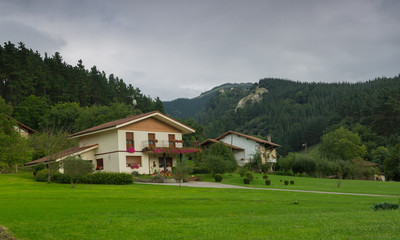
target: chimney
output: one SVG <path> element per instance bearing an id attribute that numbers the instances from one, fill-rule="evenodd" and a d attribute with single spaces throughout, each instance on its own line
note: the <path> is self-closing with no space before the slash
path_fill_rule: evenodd
<path id="1" fill-rule="evenodd" d="M 271 142 L 271 135 L 267 135 L 267 141 Z"/>

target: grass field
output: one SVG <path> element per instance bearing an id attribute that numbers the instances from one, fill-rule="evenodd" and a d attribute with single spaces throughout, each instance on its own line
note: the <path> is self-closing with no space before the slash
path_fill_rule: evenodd
<path id="1" fill-rule="evenodd" d="M 363 181 L 359 180 L 341 180 L 340 188 L 338 188 L 337 179 L 324 179 L 320 178 L 298 177 L 274 175 L 268 175 L 268 179 L 272 181 L 270 186 L 266 186 L 265 181 L 262 174 L 256 173 L 253 174 L 255 179 L 248 185 L 243 183 L 243 178 L 236 173 L 233 174 L 224 174 L 222 183 L 242 186 L 264 188 L 294 189 L 302 190 L 323 191 L 334 192 L 357 193 L 391 195 L 400 196 L 400 183 L 398 182 Z M 204 181 L 215 181 L 213 177 L 209 174 L 206 174 L 201 176 Z M 294 180 L 295 184 L 284 186 L 284 180 Z"/>
<path id="2" fill-rule="evenodd" d="M 385 202 L 398 203 L 398 197 L 378 197 L 334 195 L 254 190 L 193 188 L 137 184 L 121 186 L 109 185 L 78 185 L 73 190 L 70 185 L 39 183 L 34 181 L 30 174 L 12 174 L 8 175 L 0 175 L 0 225 L 4 225 L 19 239 L 400 239 L 400 211 L 373 211 L 370 207 L 375 203 Z M 362 185 L 365 190 L 371 185 L 369 193 L 397 193 L 399 188 L 399 183 L 384 185 L 386 190 L 377 191 L 373 182 L 354 181 Z M 299 179 L 292 188 L 306 188 Z M 322 179 L 304 179 L 304 185 L 308 180 L 315 183 Z M 298 204 L 292 203 L 298 200 Z"/>

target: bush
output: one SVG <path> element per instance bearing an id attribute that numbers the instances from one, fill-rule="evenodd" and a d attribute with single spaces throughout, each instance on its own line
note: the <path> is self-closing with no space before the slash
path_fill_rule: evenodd
<path id="1" fill-rule="evenodd" d="M 382 203 L 378 204 L 374 204 L 373 208 L 372 206 L 371 208 L 376 211 L 377 210 L 395 210 L 399 208 L 399 205 L 397 204 L 385 203 Z"/>
<path id="2" fill-rule="evenodd" d="M 314 158 L 304 155 L 297 154 L 292 164 L 292 169 L 294 173 L 302 173 L 304 172 L 308 174 L 308 175 L 312 175 L 315 171 L 316 167 L 316 161 Z"/>
<path id="3" fill-rule="evenodd" d="M 275 171 L 274 174 L 275 175 L 291 176 L 293 176 L 294 175 L 292 171 L 287 171 L 285 172 L 281 171 Z"/>
<path id="4" fill-rule="evenodd" d="M 221 182 L 223 178 L 224 177 L 220 174 L 215 174 L 214 178 L 216 182 Z"/>
<path id="5" fill-rule="evenodd" d="M 201 166 L 194 166 L 192 169 L 192 174 L 207 174 L 212 172 L 207 168 L 208 167 L 203 165 Z"/>
<path id="6" fill-rule="evenodd" d="M 133 178 L 131 174 L 125 173 L 100 172 L 99 172 L 97 173 L 89 174 L 86 176 L 80 176 L 74 177 L 74 181 L 76 182 L 90 184 L 113 184 L 117 185 L 132 184 L 133 182 Z M 57 183 L 70 183 L 70 176 L 63 174 L 59 172 L 55 172 L 51 177 L 51 181 Z M 43 169 L 37 173 L 36 177 L 36 181 L 43 182 L 47 182 L 48 173 L 48 169 Z"/>
<path id="7" fill-rule="evenodd" d="M 39 171 L 36 174 L 36 181 L 41 182 L 47 182 L 48 175 L 49 173 L 48 169 L 43 169 Z"/>
<path id="8" fill-rule="evenodd" d="M 103 172 L 99 172 L 97 173 L 89 174 L 87 177 L 87 183 L 92 184 L 112 184 L 119 185 L 132 184 L 133 182 L 133 176 L 132 178 L 131 174 L 125 173 L 123 173 Z"/>
<path id="9" fill-rule="evenodd" d="M 222 174 L 226 172 L 231 172 L 235 171 L 238 165 L 236 160 L 230 148 L 228 147 L 222 143 L 215 143 L 209 148 L 205 151 L 206 155 L 205 159 L 204 160 L 205 164 L 211 172 L 211 173 L 215 174 L 218 173 Z"/>
<path id="10" fill-rule="evenodd" d="M 243 179 L 245 185 L 246 184 L 250 184 L 251 180 L 250 178 L 246 177 Z"/>
<path id="11" fill-rule="evenodd" d="M 263 175 L 263 179 L 268 179 L 268 175 Z"/>
<path id="12" fill-rule="evenodd" d="M 51 181 L 57 183 L 64 183 L 62 184 L 70 183 L 71 177 L 69 175 L 63 174 L 59 172 L 54 172 L 56 173 L 53 173 L 51 177 Z M 47 179 L 46 180 L 47 182 Z"/>
<path id="13" fill-rule="evenodd" d="M 240 167 L 239 172 L 240 177 L 244 177 L 248 170 L 246 167 Z"/>
<path id="14" fill-rule="evenodd" d="M 284 184 L 287 185 L 289 184 L 289 181 L 288 180 L 284 180 Z"/>
<path id="15" fill-rule="evenodd" d="M 271 180 L 268 179 L 265 181 L 266 185 L 271 185 Z"/>
<path id="16" fill-rule="evenodd" d="M 246 177 L 250 179 L 251 182 L 254 178 L 253 174 L 249 172 L 245 174 Z"/>
<path id="17" fill-rule="evenodd" d="M 294 180 L 290 180 L 290 184 L 293 185 L 294 185 L 295 181 L 294 183 Z"/>

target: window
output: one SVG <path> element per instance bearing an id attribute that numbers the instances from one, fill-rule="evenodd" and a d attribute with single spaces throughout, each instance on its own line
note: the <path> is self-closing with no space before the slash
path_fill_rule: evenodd
<path id="1" fill-rule="evenodd" d="M 166 162 L 167 166 L 165 167 L 172 167 L 173 162 L 172 157 L 166 157 Z M 162 168 L 164 167 L 164 161 L 163 157 L 159 157 L 159 167 Z"/>
<path id="2" fill-rule="evenodd" d="M 130 147 L 134 148 L 134 133 L 132 132 L 126 132 L 126 149 L 129 149 Z"/>
<path id="3" fill-rule="evenodd" d="M 148 136 L 148 140 L 149 148 L 155 147 L 155 142 L 156 144 L 155 139 L 155 134 L 153 133 L 149 133 Z"/>
<path id="4" fill-rule="evenodd" d="M 141 156 L 127 156 L 126 159 L 126 166 L 129 167 L 137 166 L 140 167 L 142 166 L 142 163 Z"/>
<path id="5" fill-rule="evenodd" d="M 104 159 L 96 159 L 96 170 L 103 170 L 104 169 L 103 160 Z"/>
<path id="6" fill-rule="evenodd" d="M 168 134 L 169 147 L 175 147 L 175 135 L 173 134 Z"/>

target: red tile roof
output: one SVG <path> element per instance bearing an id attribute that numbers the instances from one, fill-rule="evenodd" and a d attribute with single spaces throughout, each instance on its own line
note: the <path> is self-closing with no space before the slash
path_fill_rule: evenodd
<path id="1" fill-rule="evenodd" d="M 89 149 L 98 146 L 98 144 L 93 144 L 95 145 L 91 145 L 82 147 L 75 147 L 64 150 L 56 154 L 57 158 L 61 158 L 77 153 L 81 152 L 85 152 L 85 150 L 91 150 Z M 26 166 L 33 165 L 39 163 L 43 163 L 49 161 L 49 156 L 45 156 L 45 157 L 23 164 Z"/>
<path id="2" fill-rule="evenodd" d="M 199 144 L 200 146 L 201 148 L 201 146 L 206 144 L 209 143 L 222 143 L 227 146 L 233 149 L 241 151 L 245 149 L 232 145 L 231 145 L 227 143 L 220 141 L 218 141 L 214 139 L 208 139 Z"/>
<path id="3" fill-rule="evenodd" d="M 274 146 L 279 147 L 280 145 L 258 138 L 251 136 L 236 132 L 230 130 L 230 131 L 227 132 L 216 138 L 216 140 L 219 140 L 230 134 L 233 134 L 253 140 L 259 143 L 266 144 Z"/>
<path id="4" fill-rule="evenodd" d="M 125 118 L 105 123 L 88 129 L 69 135 L 69 137 L 74 137 L 85 134 L 92 133 L 98 131 L 116 127 L 122 124 L 131 122 L 132 121 L 148 116 L 155 114 L 157 114 L 174 121 L 177 122 L 177 121 L 165 115 L 158 111 L 155 111 L 151 112 L 138 115 L 133 116 L 129 116 Z M 194 131 L 193 129 L 181 123 L 180 122 L 181 125 Z"/>
<path id="5" fill-rule="evenodd" d="M 16 120 L 17 125 L 21 128 L 26 130 L 29 134 L 32 134 L 36 132 L 35 130 L 24 124 L 18 121 L 10 116 L 6 115 L 7 118 L 11 120 L 12 118 L 15 122 Z"/>

